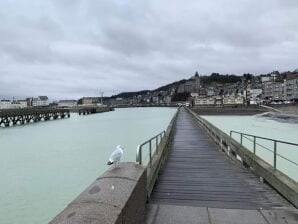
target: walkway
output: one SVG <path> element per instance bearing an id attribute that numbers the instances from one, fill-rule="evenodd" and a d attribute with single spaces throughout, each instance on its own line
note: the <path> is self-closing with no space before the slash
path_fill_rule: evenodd
<path id="1" fill-rule="evenodd" d="M 224 154 L 219 151 L 217 147 L 203 130 L 197 126 L 195 119 L 186 111 L 182 109 L 178 116 L 176 131 L 167 162 L 162 169 L 150 199 L 148 207 L 147 224 L 172 223 L 279 223 L 297 223 L 298 217 L 297 210 L 293 208 L 290 204 L 271 188 L 267 185 L 260 182 L 258 178 L 239 164 L 232 161 Z"/>

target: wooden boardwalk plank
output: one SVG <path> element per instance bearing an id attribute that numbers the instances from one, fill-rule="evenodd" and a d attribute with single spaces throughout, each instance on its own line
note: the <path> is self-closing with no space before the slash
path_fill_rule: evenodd
<path id="1" fill-rule="evenodd" d="M 259 182 L 258 178 L 238 164 L 229 159 L 226 155 L 220 152 L 217 147 L 203 130 L 197 126 L 196 122 L 192 116 L 182 108 L 178 116 L 175 135 L 170 150 L 168 159 L 161 171 L 149 202 L 153 203 L 188 206 L 198 206 L 218 208 L 251 209 L 283 207 L 291 207 L 291 205 L 276 192 L 267 185 L 263 183 Z"/>

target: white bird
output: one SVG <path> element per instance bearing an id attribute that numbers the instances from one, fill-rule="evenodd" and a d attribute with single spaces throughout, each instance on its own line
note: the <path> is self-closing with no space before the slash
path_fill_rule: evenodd
<path id="1" fill-rule="evenodd" d="M 110 165 L 115 164 L 115 165 L 119 164 L 120 161 L 123 154 L 123 149 L 121 145 L 118 145 L 114 151 L 112 153 L 110 157 L 108 163 L 107 161 L 107 165 Z"/>

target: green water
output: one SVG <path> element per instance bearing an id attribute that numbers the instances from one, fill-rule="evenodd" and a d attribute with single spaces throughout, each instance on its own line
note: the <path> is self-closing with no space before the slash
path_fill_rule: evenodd
<path id="1" fill-rule="evenodd" d="M 283 141 L 290 142 L 298 144 L 298 123 L 291 122 L 291 120 L 288 122 L 282 122 L 275 120 L 270 119 L 256 115 L 257 116 L 201 116 L 222 130 L 229 135 L 231 130 L 232 130 L 249 134 Z M 256 149 L 256 154 L 270 164 L 273 165 L 273 153 L 268 150 L 274 150 L 274 143 L 270 141 L 261 140 L 257 140 Z M 298 166 L 288 161 L 281 157 L 277 156 L 277 168 L 284 173 L 296 181 L 298 181 Z M 298 146 L 294 146 L 278 143 L 277 144 L 277 153 L 286 158 L 298 164 Z M 249 150 L 253 151 L 253 138 L 247 139 L 243 137 L 243 143 Z M 240 143 L 240 136 L 234 133 L 233 136 Z M 266 148 L 262 147 L 265 146 Z"/>
<path id="2" fill-rule="evenodd" d="M 101 174 L 107 169 L 106 163 L 112 150 L 120 143 L 125 148 L 124 161 L 135 161 L 136 149 L 137 145 L 165 129 L 168 125 L 176 110 L 172 108 L 135 108 L 131 109 L 117 109 L 113 112 L 83 116 L 71 114 L 71 118 L 67 119 L 43 122 L 8 128 L 0 128 L 0 224 L 36 224 L 47 223 Z"/>

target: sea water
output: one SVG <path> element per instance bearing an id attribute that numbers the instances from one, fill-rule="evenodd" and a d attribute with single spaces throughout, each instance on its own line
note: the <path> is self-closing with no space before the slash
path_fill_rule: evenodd
<path id="1" fill-rule="evenodd" d="M 108 168 L 106 162 L 116 145 L 121 144 L 125 149 L 123 161 L 135 161 L 137 145 L 166 129 L 176 110 L 175 108 L 131 108 L 127 109 L 117 109 L 111 112 L 81 116 L 73 114 L 67 119 L 42 122 L 7 128 L 0 128 L 0 224 L 38 224 L 47 223 L 61 211 L 90 184 Z"/>

